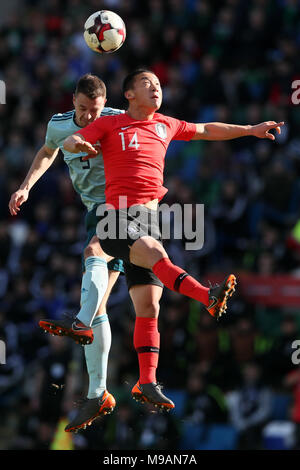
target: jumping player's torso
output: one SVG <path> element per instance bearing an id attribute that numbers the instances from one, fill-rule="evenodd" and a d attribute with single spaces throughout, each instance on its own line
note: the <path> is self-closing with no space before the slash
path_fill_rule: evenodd
<path id="1" fill-rule="evenodd" d="M 73 154 L 67 151 L 63 147 L 63 142 L 67 137 L 82 129 L 74 121 L 75 110 L 60 114 L 56 114 L 49 120 L 45 143 L 50 149 L 60 148 L 64 156 L 64 160 L 68 166 L 70 175 L 74 188 L 81 198 L 88 211 L 89 211 L 97 204 L 103 204 L 105 201 L 105 180 L 103 159 L 101 154 L 94 159 L 83 161 L 82 157 L 86 156 L 86 153 Z M 112 116 L 124 113 L 124 111 L 105 107 L 100 116 Z"/>
<path id="2" fill-rule="evenodd" d="M 85 128 L 77 132 L 94 145 L 99 140 L 101 144 L 104 162 L 106 185 L 106 202 L 117 208 L 127 207 L 137 204 L 146 204 L 155 199 L 161 200 L 167 191 L 163 184 L 164 161 L 168 146 L 171 140 L 189 140 L 194 136 L 196 129 L 195 124 L 184 122 L 158 113 L 154 114 L 153 119 L 144 121 L 135 120 L 126 113 L 118 116 L 109 116 L 98 119 Z"/>

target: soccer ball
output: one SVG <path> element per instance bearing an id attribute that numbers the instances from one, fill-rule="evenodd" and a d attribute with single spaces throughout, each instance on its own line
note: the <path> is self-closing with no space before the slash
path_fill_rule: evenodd
<path id="1" fill-rule="evenodd" d="M 119 49 L 124 43 L 126 36 L 126 27 L 121 17 L 112 11 L 104 10 L 93 13 L 86 21 L 84 27 L 84 38 L 88 46 L 94 51 L 100 53 L 112 53 Z"/>

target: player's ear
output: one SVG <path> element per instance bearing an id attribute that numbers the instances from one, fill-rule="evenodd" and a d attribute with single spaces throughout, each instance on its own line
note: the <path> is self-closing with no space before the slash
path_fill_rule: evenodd
<path id="1" fill-rule="evenodd" d="M 75 107 L 76 98 L 75 94 L 73 94 L 73 104 Z"/>
<path id="2" fill-rule="evenodd" d="M 127 90 L 125 93 L 125 97 L 128 101 L 129 100 L 134 98 L 134 94 L 133 90 Z"/>

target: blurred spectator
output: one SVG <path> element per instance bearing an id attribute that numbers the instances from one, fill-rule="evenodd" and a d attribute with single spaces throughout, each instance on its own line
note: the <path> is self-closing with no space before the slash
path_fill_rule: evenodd
<path id="1" fill-rule="evenodd" d="M 261 445 L 261 433 L 264 426 L 270 417 L 271 409 L 271 399 L 272 397 L 270 389 L 265 384 L 262 375 L 262 369 L 254 362 L 247 362 L 243 368 L 242 375 L 243 375 L 241 387 L 236 390 L 229 393 L 226 397 L 231 422 L 240 434 L 240 439 L 239 448 L 244 450 L 249 449 L 259 449 Z"/>
<path id="2" fill-rule="evenodd" d="M 240 253 L 244 249 L 243 240 L 247 235 L 246 211 L 248 200 L 244 187 L 243 192 L 235 180 L 224 180 L 222 188 L 219 203 L 214 206 L 211 211 L 212 216 L 215 222 L 217 238 L 217 244 L 216 248 L 218 259 L 222 259 L 227 258 L 234 259 L 238 258 Z"/>
<path id="3" fill-rule="evenodd" d="M 144 416 L 143 426 L 138 443 L 138 449 L 172 450 L 178 448 L 179 429 L 179 425 L 175 418 L 172 414 L 165 413 L 164 415 L 157 412 L 153 412 L 153 407 L 146 405 L 146 410 Z"/>
<path id="4" fill-rule="evenodd" d="M 280 331 L 278 336 L 275 340 L 267 356 L 265 367 L 265 378 L 272 387 L 282 392 L 283 386 L 282 380 L 286 375 L 294 369 L 294 365 L 292 361 L 292 355 L 294 351 L 293 346 L 293 342 L 299 338 L 299 328 L 295 316 L 291 314 L 287 314 L 282 317 L 280 327 Z"/>
<path id="5" fill-rule="evenodd" d="M 65 310 L 65 303 L 64 298 L 60 295 L 56 293 L 54 282 L 52 279 L 46 279 L 41 283 L 41 291 L 39 296 L 36 302 L 36 308 L 44 310 L 46 312 L 47 318 L 61 318 L 61 317 Z"/>
<path id="6" fill-rule="evenodd" d="M 263 275 L 271 275 L 285 270 L 286 264 L 286 250 L 283 239 L 282 232 L 272 224 L 262 223 L 261 228 L 260 243 L 256 246 L 254 251 L 255 257 L 255 264 L 253 267 L 255 271 Z"/>
<path id="7" fill-rule="evenodd" d="M 137 448 L 138 439 L 141 434 L 141 430 L 137 424 L 136 417 L 136 413 L 134 413 L 129 403 L 124 400 L 120 402 L 117 413 L 112 415 L 112 419 L 107 423 L 106 432 L 104 436 L 104 441 L 106 445 L 112 450 L 120 450 Z"/>
<path id="8" fill-rule="evenodd" d="M 275 224 L 280 227 L 289 226 L 293 225 L 297 220 L 299 212 L 299 184 L 295 177 L 294 173 L 288 170 L 288 169 L 281 159 L 277 158 L 270 166 L 263 179 L 262 200 L 253 208 L 256 212 L 256 217 L 252 219 L 256 228 L 262 220 L 266 220 Z M 277 191 L 279 187 L 281 191 Z"/>
<path id="9" fill-rule="evenodd" d="M 7 223 L 6 225 L 4 221 L 0 223 L 0 265 L 2 268 L 6 268 L 7 266 L 8 261 L 12 244 L 12 242 L 8 228 Z"/>
<path id="10" fill-rule="evenodd" d="M 272 342 L 270 339 L 265 337 L 256 327 L 254 320 L 247 316 L 243 316 L 236 320 L 235 324 L 232 327 L 230 332 L 231 342 L 231 349 L 234 360 L 241 366 L 248 362 L 254 361 L 259 359 L 263 360 L 270 349 Z"/>
<path id="11" fill-rule="evenodd" d="M 18 422 L 16 427 L 16 431 L 14 436 L 9 444 L 9 449 L 14 450 L 32 450 L 36 449 L 36 434 L 38 423 L 37 417 L 35 415 L 31 405 L 31 399 L 25 395 L 20 398 L 18 411 L 19 413 L 19 417 Z"/>
<path id="12" fill-rule="evenodd" d="M 134 381 L 138 370 L 138 364 L 135 352 L 133 346 L 133 342 L 134 322 L 132 318 L 130 319 L 126 317 L 121 319 L 123 329 L 122 327 L 119 343 L 116 350 L 118 365 L 117 368 L 118 375 L 117 384 L 130 384 L 134 385 Z"/>
<path id="13" fill-rule="evenodd" d="M 4 417 L 9 410 L 13 409 L 14 404 L 22 394 L 22 381 L 24 377 L 24 359 L 20 353 L 19 344 L 19 340 L 20 340 L 18 328 L 6 317 L 6 313 L 4 309 L 0 309 L 0 338 L 5 347 L 4 350 L 5 357 L 4 358 L 4 363 L 0 364 L 1 369 L 0 382 L 0 407 L 4 414 Z"/>
<path id="14" fill-rule="evenodd" d="M 21 323 L 30 323 L 32 319 L 31 302 L 33 298 L 30 292 L 29 285 L 29 281 L 21 277 L 13 279 L 14 289 L 14 294 L 11 300 L 8 312 L 9 317 L 12 322 L 17 325 Z"/>
<path id="15" fill-rule="evenodd" d="M 66 416 L 72 407 L 73 401 L 76 394 L 76 385 L 80 377 L 78 373 L 78 367 L 73 356 L 72 349 L 73 346 L 67 339 L 54 336 L 49 336 L 49 345 L 48 349 L 41 353 L 44 355 L 40 358 L 34 379 L 34 392 L 31 397 L 32 403 L 32 409 L 37 413 L 39 420 L 39 424 L 36 437 L 38 448 L 48 449 L 53 438 L 55 430 L 59 420 L 62 416 Z"/>
<path id="16" fill-rule="evenodd" d="M 204 374 L 199 371 L 196 367 L 191 367 L 187 381 L 185 411 L 186 420 L 196 424 L 208 425 L 214 423 L 223 423 L 227 422 L 227 408 L 224 395 L 220 389 L 216 386 L 207 382 Z"/>
<path id="17" fill-rule="evenodd" d="M 185 383 L 187 366 L 187 353 L 188 335 L 186 329 L 186 325 L 189 303 L 184 299 L 179 299 L 176 301 L 175 299 L 169 303 L 164 310 L 160 323 L 163 326 L 158 328 L 164 330 L 164 332 L 160 348 L 160 354 L 158 372 L 158 376 L 159 380 L 166 384 L 167 388 L 177 388 L 181 383 Z"/>
<path id="18" fill-rule="evenodd" d="M 296 449 L 299 450 L 300 448 L 300 372 L 299 368 L 295 369 L 295 368 L 287 374 L 284 378 L 284 384 L 287 389 L 292 391 L 293 395 L 293 401 L 291 411 L 291 417 L 292 421 L 296 424 Z"/>
<path id="19" fill-rule="evenodd" d="M 206 315 L 205 309 L 197 322 L 197 328 L 193 335 L 193 339 L 188 343 L 189 359 L 189 363 L 197 364 L 197 368 L 201 373 L 206 375 L 207 381 L 217 386 L 224 391 L 232 390 L 239 382 L 239 366 L 232 354 L 230 346 L 230 338 L 227 329 L 218 327 L 213 318 Z"/>

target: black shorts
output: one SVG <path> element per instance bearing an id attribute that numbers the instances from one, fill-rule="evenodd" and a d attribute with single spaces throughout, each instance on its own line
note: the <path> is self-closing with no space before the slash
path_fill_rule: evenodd
<path id="1" fill-rule="evenodd" d="M 100 240 L 101 246 L 105 253 L 116 258 L 123 259 L 128 289 L 135 285 L 156 285 L 163 287 L 161 282 L 150 269 L 140 267 L 130 262 L 130 248 L 136 240 L 144 236 L 149 235 L 156 239 L 162 244 L 157 212 L 140 205 L 136 205 L 128 209 L 110 210 L 100 218 L 97 227 L 97 235 Z M 105 226 L 107 235 L 106 237 L 103 232 Z M 104 223 L 109 220 L 108 226 Z M 102 233 L 98 233 L 101 228 Z"/>
<path id="2" fill-rule="evenodd" d="M 132 287 L 136 285 L 155 285 L 159 286 L 163 288 L 164 286 L 162 282 L 156 276 L 151 269 L 147 269 L 142 267 L 140 267 L 131 263 L 124 262 L 124 266 L 125 274 L 128 290 Z"/>

